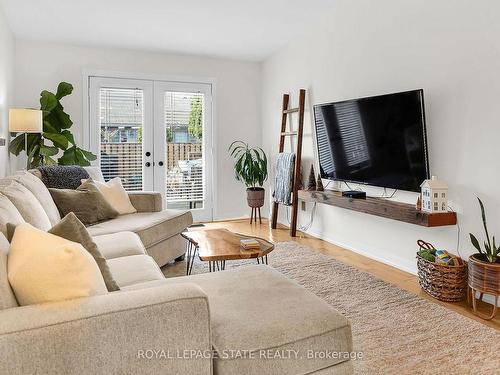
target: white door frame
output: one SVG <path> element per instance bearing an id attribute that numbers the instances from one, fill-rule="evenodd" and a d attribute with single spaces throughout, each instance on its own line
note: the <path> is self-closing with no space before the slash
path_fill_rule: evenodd
<path id="1" fill-rule="evenodd" d="M 211 118 L 212 132 L 211 136 L 212 142 L 211 152 L 212 156 L 211 161 L 211 181 L 207 179 L 206 183 L 212 186 L 211 198 L 212 204 L 212 218 L 218 218 L 218 201 L 216 192 L 218 183 L 217 182 L 218 170 L 216 161 L 218 148 L 217 125 L 216 119 L 217 117 L 217 79 L 213 77 L 187 76 L 162 74 L 157 74 L 119 71 L 96 69 L 84 69 L 82 72 L 83 89 L 82 118 L 83 129 L 82 130 L 82 143 L 85 148 L 91 149 L 92 130 L 90 124 L 90 111 L 91 105 L 90 100 L 90 83 L 91 77 L 112 78 L 136 80 L 156 81 L 160 81 L 186 83 L 202 83 L 211 85 L 211 97 L 212 101 L 211 108 Z M 98 165 L 97 159 L 92 165 Z"/>

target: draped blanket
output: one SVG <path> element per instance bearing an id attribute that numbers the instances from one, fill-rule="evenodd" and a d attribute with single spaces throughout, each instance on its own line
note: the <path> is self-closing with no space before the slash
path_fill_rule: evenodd
<path id="1" fill-rule="evenodd" d="M 276 170 L 274 198 L 275 202 L 280 203 L 286 205 L 290 205 L 291 201 L 292 187 L 293 181 L 295 154 L 293 153 L 279 153 L 276 159 Z"/>
<path id="2" fill-rule="evenodd" d="M 52 165 L 37 167 L 41 174 L 41 178 L 43 182 L 48 188 L 65 189 L 75 189 L 79 187 L 82 179 L 87 179 L 90 177 L 87 171 L 83 168 L 79 166 L 69 166 Z"/>

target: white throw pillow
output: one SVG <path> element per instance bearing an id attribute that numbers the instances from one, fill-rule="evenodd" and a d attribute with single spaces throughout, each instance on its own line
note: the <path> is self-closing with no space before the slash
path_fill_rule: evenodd
<path id="1" fill-rule="evenodd" d="M 114 209 L 118 211 L 120 215 L 124 214 L 128 214 L 137 212 L 138 211 L 134 208 L 126 191 L 122 185 L 120 177 L 115 177 L 107 182 L 103 182 L 94 180 L 94 182 L 106 199 Z"/>
<path id="2" fill-rule="evenodd" d="M 35 228 L 28 223 L 17 226 L 12 240 L 8 258 L 7 271 L 10 284 L 20 305 L 25 305 L 59 301 L 108 293 L 101 273 L 92 255 L 79 244 L 45 232 Z"/>

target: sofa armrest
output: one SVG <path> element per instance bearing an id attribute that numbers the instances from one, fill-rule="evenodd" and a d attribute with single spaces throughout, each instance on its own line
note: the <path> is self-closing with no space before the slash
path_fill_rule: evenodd
<path id="1" fill-rule="evenodd" d="M 192 284 L 186 284 L 164 285 L 139 290 L 123 291 L 69 301 L 20 307 L 0 311 L 0 330 L 1 372 L 11 374 L 81 374 L 85 373 L 102 374 L 158 374 L 163 373 L 210 374 L 212 370 L 211 356 L 180 357 L 187 351 L 195 350 L 202 353 L 209 353 L 211 347 L 209 310 L 207 297 L 200 288 Z"/>
<path id="2" fill-rule="evenodd" d="M 133 192 L 128 192 L 128 195 L 132 204 L 137 211 L 138 212 L 157 212 L 162 211 L 163 207 L 162 198 L 161 193 L 152 191 L 151 192 L 141 191 Z"/>

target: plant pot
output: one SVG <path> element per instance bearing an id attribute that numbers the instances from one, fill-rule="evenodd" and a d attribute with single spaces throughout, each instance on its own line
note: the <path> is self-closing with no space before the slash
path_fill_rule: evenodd
<path id="1" fill-rule="evenodd" d="M 250 208 L 259 208 L 263 206 L 264 205 L 265 197 L 265 189 L 261 187 L 257 187 L 253 188 L 247 188 L 247 202 Z"/>
<path id="2" fill-rule="evenodd" d="M 484 260 L 481 254 L 474 254 L 469 257 L 468 266 L 468 285 L 471 290 L 472 303 L 474 312 L 477 315 L 488 320 L 493 318 L 496 314 L 498 302 L 498 298 L 500 295 L 500 258 L 494 263 L 488 262 Z M 495 296 L 495 301 L 492 314 L 488 316 L 477 311 L 476 300 L 476 292 L 480 293 L 479 299 L 482 300 L 484 294 L 489 294 Z"/>

